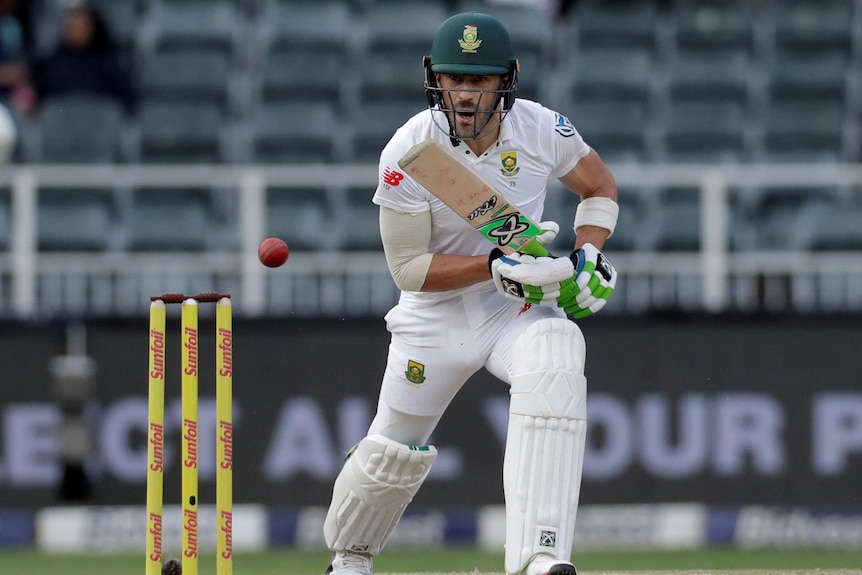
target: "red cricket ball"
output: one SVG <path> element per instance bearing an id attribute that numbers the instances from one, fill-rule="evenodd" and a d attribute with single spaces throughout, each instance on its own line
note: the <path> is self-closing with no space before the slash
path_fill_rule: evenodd
<path id="1" fill-rule="evenodd" d="M 262 241 L 258 249 L 258 257 L 262 264 L 268 267 L 273 268 L 281 266 L 287 261 L 289 254 L 289 248 L 285 241 L 279 238 L 271 237 Z"/>

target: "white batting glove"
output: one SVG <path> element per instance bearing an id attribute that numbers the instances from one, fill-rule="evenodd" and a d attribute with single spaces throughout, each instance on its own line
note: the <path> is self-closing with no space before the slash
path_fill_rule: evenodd
<path id="1" fill-rule="evenodd" d="M 574 293 L 575 287 L 573 280 L 573 266 L 569 258 L 537 257 L 516 252 L 509 255 L 501 255 L 491 261 L 491 273 L 498 291 L 508 298 L 527 303 L 550 306 L 557 306 L 558 299 Z"/>
<path id="2" fill-rule="evenodd" d="M 568 259 L 572 262 L 574 269 L 574 280 L 577 287 L 575 293 L 563 294 L 557 301 L 557 305 L 576 318 L 586 317 L 599 311 L 604 307 L 614 290 L 617 278 L 617 272 L 607 259 L 594 245 L 587 243 L 580 249 L 573 252 Z"/>
<path id="3" fill-rule="evenodd" d="M 562 272 L 559 265 L 551 263 L 556 259 L 552 256 L 536 258 L 530 255 L 517 252 L 506 256 L 498 249 L 494 249 L 489 256 L 489 267 L 498 291 L 510 299 L 542 305 L 555 306 L 557 299 L 570 290 L 561 291 L 557 276 L 563 279 L 571 278 L 571 273 Z M 543 246 L 549 246 L 555 239 L 559 231 L 559 225 L 552 221 L 538 223 L 541 231 L 534 239 Z M 522 269 L 522 264 L 530 264 Z"/>

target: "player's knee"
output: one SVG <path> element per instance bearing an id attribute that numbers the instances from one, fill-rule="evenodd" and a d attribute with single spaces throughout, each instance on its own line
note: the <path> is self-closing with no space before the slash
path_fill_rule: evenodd
<path id="1" fill-rule="evenodd" d="M 564 318 L 547 318 L 532 323 L 516 341 L 512 356 L 510 413 L 555 418 L 586 419 L 586 379 L 584 375 L 586 348 L 583 334 L 576 324 Z"/>
<path id="2" fill-rule="evenodd" d="M 574 322 L 564 318 L 545 318 L 532 323 L 516 340 L 512 355 L 512 373 L 524 373 L 532 371 L 562 370 L 575 372 L 583 374 L 586 352 L 586 345 L 582 332 Z"/>
<path id="3" fill-rule="evenodd" d="M 350 458 L 353 465 L 353 472 L 360 482 L 369 487 L 361 491 L 362 495 L 369 503 L 383 506 L 393 503 L 408 503 L 429 472 L 431 464 L 436 458 L 437 452 L 433 446 L 423 446 L 405 445 L 380 435 L 371 435 L 364 438 L 356 447 Z"/>

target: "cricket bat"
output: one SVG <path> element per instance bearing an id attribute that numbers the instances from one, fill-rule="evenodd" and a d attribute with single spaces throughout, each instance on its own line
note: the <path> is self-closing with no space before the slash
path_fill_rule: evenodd
<path id="1" fill-rule="evenodd" d="M 540 227 L 521 212 L 518 206 L 508 201 L 505 196 L 468 167 L 461 163 L 432 139 L 428 139 L 412 147 L 399 161 L 399 167 L 421 184 L 493 244 L 506 254 L 518 251 L 538 257 L 547 256 L 549 251 L 534 238 L 542 232 Z"/>

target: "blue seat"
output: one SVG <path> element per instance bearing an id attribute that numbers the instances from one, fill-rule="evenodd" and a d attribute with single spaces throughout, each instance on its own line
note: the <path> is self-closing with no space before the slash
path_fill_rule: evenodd
<path id="1" fill-rule="evenodd" d="M 671 16 L 674 25 L 675 39 L 678 49 L 689 49 L 704 50 L 733 48 L 744 50 L 750 53 L 754 45 L 754 34 L 757 10 L 752 3 L 745 0 L 729 0 L 718 2 L 707 0 L 690 0 L 675 5 Z"/>
<path id="2" fill-rule="evenodd" d="M 605 161 L 627 158 L 643 159 L 645 155 L 647 121 L 648 117 L 645 103 L 637 99 L 629 102 L 609 101 L 601 98 L 573 100 L 567 108 L 569 118 L 584 140 L 600 154 Z"/>
<path id="3" fill-rule="evenodd" d="M 805 243 L 798 231 L 811 224 L 806 221 L 807 215 L 814 205 L 821 204 L 837 206 L 841 204 L 842 195 L 840 189 L 829 187 L 794 187 L 792 188 L 766 188 L 755 191 L 752 209 L 756 232 L 755 247 L 762 249 L 802 249 Z"/>
<path id="4" fill-rule="evenodd" d="M 353 22 L 349 3 L 337 1 L 280 0 L 268 2 L 263 12 L 257 32 L 258 39 L 262 44 L 259 50 L 264 54 L 274 50 L 284 51 L 291 48 L 335 50 L 345 54 L 353 43 L 357 23 Z"/>
<path id="5" fill-rule="evenodd" d="M 862 250 L 862 201 L 858 199 L 854 201 L 823 203 L 813 203 L 805 207 L 802 214 L 800 225 L 795 228 L 794 244 L 802 249 L 819 250 L 851 250 L 858 251 Z"/>
<path id="6" fill-rule="evenodd" d="M 845 114 L 841 103 L 825 100 L 804 99 L 792 101 L 774 101 L 769 104 L 763 122 L 763 141 L 764 157 L 775 160 L 797 161 L 840 160 L 843 154 L 843 134 Z"/>
<path id="7" fill-rule="evenodd" d="M 325 100 L 334 106 L 340 106 L 342 86 L 346 65 L 344 55 L 334 50 L 320 50 L 310 47 L 295 47 L 274 50 L 268 53 L 261 69 L 259 91 L 260 97 L 265 101 L 273 101 L 294 98 Z"/>
<path id="8" fill-rule="evenodd" d="M 251 143 L 249 147 L 255 161 L 267 163 L 333 162 L 336 152 L 334 142 L 338 129 L 336 112 L 331 104 L 325 101 L 279 100 L 261 103 L 254 112 L 251 122 Z"/>
<path id="9" fill-rule="evenodd" d="M 333 215 L 334 211 L 326 189 L 322 188 L 308 189 L 268 189 L 266 208 L 266 230 L 267 236 L 283 238 L 293 250 L 321 250 L 335 247 L 338 242 L 338 234 L 322 233 L 323 230 L 335 230 Z"/>
<path id="10" fill-rule="evenodd" d="M 87 94 L 72 93 L 54 96 L 42 103 L 39 119 L 41 142 L 39 160 L 46 163 L 114 163 L 121 160 L 121 139 L 125 121 L 122 106 L 118 101 Z"/>
<path id="11" fill-rule="evenodd" d="M 424 72 L 421 56 L 423 52 L 416 52 L 408 50 L 370 52 L 362 60 L 359 67 L 360 72 L 359 77 L 361 84 L 361 96 L 364 102 L 372 102 L 381 98 L 391 98 L 393 94 L 397 94 L 400 99 L 414 99 L 419 106 L 426 102 L 424 88 Z"/>
<path id="12" fill-rule="evenodd" d="M 141 88 L 146 98 L 178 98 L 213 101 L 227 108 L 229 97 L 229 84 L 234 73 L 229 56 L 222 51 L 198 47 L 194 48 L 161 51 L 149 56 L 142 65 Z"/>
<path id="13" fill-rule="evenodd" d="M 578 46 L 582 49 L 606 46 L 636 48 L 653 50 L 656 44 L 657 14 L 652 2 L 586 2 L 578 9 L 572 11 L 569 17 L 569 26 L 578 42 Z"/>
<path id="14" fill-rule="evenodd" d="M 218 103 L 180 99 L 174 100 L 150 99 L 142 103 L 139 115 L 139 160 L 146 163 L 217 163 L 225 160 L 228 154 L 223 148 L 224 112 Z"/>
<path id="15" fill-rule="evenodd" d="M 649 97 L 653 73 L 651 52 L 644 49 L 623 47 L 585 49 L 569 60 L 566 73 L 572 78 L 572 94 L 577 97 L 587 96 L 626 97 L 636 96 L 645 99 Z"/>
<path id="16" fill-rule="evenodd" d="M 792 0 L 788 2 L 776 3 L 772 16 L 775 28 L 774 36 L 776 45 L 780 48 L 815 49 L 837 49 L 849 53 L 852 45 L 852 28 L 854 20 L 853 3 L 845 0 L 820 0 L 813 2 L 798 0 Z"/>
<path id="17" fill-rule="evenodd" d="M 381 99 L 366 103 L 357 111 L 352 120 L 351 157 L 354 162 L 367 162 L 376 163 L 379 159 L 380 153 L 399 127 L 413 115 L 427 108 L 427 104 L 423 101 L 411 98 L 404 100 L 400 99 L 386 100 Z"/>
<path id="18" fill-rule="evenodd" d="M 669 93 L 672 98 L 684 98 L 688 97 L 733 98 L 744 101 L 748 98 L 751 72 L 751 56 L 747 50 L 736 48 L 711 48 L 689 48 L 677 50 L 675 58 L 670 61 L 668 76 L 668 85 Z"/>
<path id="19" fill-rule="evenodd" d="M 737 161 L 745 157 L 745 145 L 744 130 L 747 119 L 743 105 L 734 100 L 722 100 L 700 99 L 701 100 L 673 101 L 671 107 L 672 111 L 666 123 L 663 141 L 666 158 L 671 161 L 685 161 L 708 162 Z"/>
<path id="20" fill-rule="evenodd" d="M 214 213 L 209 190 L 193 190 L 137 189 L 133 193 L 129 220 L 126 225 L 127 237 L 127 247 L 134 251 L 201 251 L 211 245 L 211 237 L 215 232 Z"/>
<path id="21" fill-rule="evenodd" d="M 641 239 L 647 249 L 662 251 L 695 251 L 700 249 L 700 204 L 698 191 L 693 189 L 663 190 L 653 205 L 646 229 Z"/>
<path id="22" fill-rule="evenodd" d="M 218 49 L 234 55 L 241 51 L 244 15 L 231 0 L 161 0 L 153 4 L 151 18 L 141 34 L 144 51 L 151 52 L 181 48 L 203 48 Z"/>
<path id="23" fill-rule="evenodd" d="M 117 214 L 112 189 L 78 189 L 44 188 L 39 190 L 38 201 L 38 245 L 40 249 L 52 251 L 103 251 L 111 247 Z"/>
<path id="24" fill-rule="evenodd" d="M 823 50 L 807 49 L 778 50 L 768 68 L 768 85 L 770 97 L 774 99 L 785 98 L 802 98 L 827 99 L 839 101 L 845 101 L 847 71 L 850 64 L 848 55 L 840 49 Z"/>

